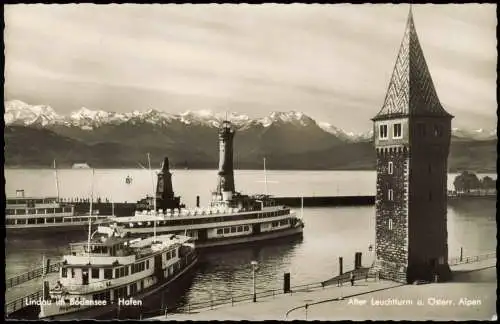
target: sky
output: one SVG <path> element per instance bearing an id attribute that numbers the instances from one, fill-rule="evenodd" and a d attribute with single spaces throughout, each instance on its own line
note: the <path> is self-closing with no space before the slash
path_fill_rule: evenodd
<path id="1" fill-rule="evenodd" d="M 19 99 L 28 103 L 49 105 L 63 115 L 82 107 L 117 112 L 144 111 L 151 108 L 172 113 L 180 113 L 189 110 L 203 110 L 240 112 L 253 117 L 263 117 L 274 111 L 300 111 L 320 122 L 328 122 L 347 131 L 364 132 L 372 126 L 370 119 L 375 116 L 382 106 L 407 20 L 409 4 L 363 5 L 341 4 L 330 5 L 278 4 L 254 5 L 137 5 L 105 5 L 83 4 L 61 5 L 31 5 L 17 4 L 4 6 L 5 26 L 5 100 Z M 416 30 L 439 97 L 446 110 L 454 116 L 453 127 L 496 129 L 496 67 L 497 63 L 496 38 L 496 8 L 495 4 L 437 5 L 412 5 Z"/>

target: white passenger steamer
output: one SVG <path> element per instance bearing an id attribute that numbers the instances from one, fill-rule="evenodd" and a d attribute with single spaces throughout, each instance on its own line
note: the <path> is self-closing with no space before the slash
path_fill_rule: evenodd
<path id="1" fill-rule="evenodd" d="M 145 298 L 167 287 L 189 271 L 198 262 L 194 244 L 190 237 L 175 235 L 161 235 L 135 239 L 128 237 L 118 229 L 111 226 L 99 226 L 98 229 L 88 241 L 70 244 L 70 254 L 64 256 L 58 282 L 49 287 L 48 282 L 44 282 L 44 296 L 40 306 L 39 318 L 48 319 L 68 319 L 83 318 L 88 319 L 101 317 L 111 312 L 117 312 L 116 307 L 140 306 Z"/>
<path id="2" fill-rule="evenodd" d="M 211 204 L 209 208 L 179 209 L 169 209 L 155 213 L 151 211 L 137 211 L 135 215 L 130 217 L 114 217 L 109 220 L 124 232 L 129 232 L 131 236 L 138 237 L 151 235 L 155 226 L 157 233 L 163 234 L 168 233 L 184 234 L 193 237 L 196 241 L 197 248 L 204 248 L 243 243 L 247 243 L 291 236 L 302 235 L 304 225 L 301 219 L 289 207 L 275 204 L 272 198 L 263 195 L 259 196 L 248 196 L 238 195 L 229 202 L 220 202 Z"/>
<path id="3" fill-rule="evenodd" d="M 23 190 L 18 190 L 15 197 L 10 197 L 6 199 L 5 218 L 5 226 L 8 234 L 31 234 L 35 232 L 80 230 L 88 224 L 90 217 L 93 224 L 98 224 L 104 222 L 110 215 L 106 216 L 102 215 L 85 213 L 79 214 L 75 212 L 75 207 L 73 204 L 61 202 L 57 197 L 26 197 Z"/>

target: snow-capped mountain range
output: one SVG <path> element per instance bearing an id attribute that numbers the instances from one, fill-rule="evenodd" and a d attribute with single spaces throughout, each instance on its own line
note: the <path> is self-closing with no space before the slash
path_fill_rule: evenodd
<path id="1" fill-rule="evenodd" d="M 84 107 L 66 116 L 59 115 L 48 105 L 31 105 L 19 100 L 12 100 L 4 102 L 4 119 L 6 125 L 40 126 L 45 127 L 59 125 L 59 126 L 78 127 L 85 130 L 90 130 L 108 124 L 135 123 L 139 122 L 165 126 L 175 121 L 188 125 L 205 125 L 211 127 L 218 127 L 223 120 L 228 118 L 239 130 L 258 125 L 265 127 L 280 123 L 298 126 L 305 126 L 316 125 L 326 132 L 330 133 L 343 140 L 351 142 L 365 141 L 371 139 L 373 135 L 373 130 L 358 134 L 351 132 L 347 132 L 329 123 L 323 122 L 317 122 L 310 117 L 301 112 L 292 111 L 288 112 L 273 112 L 264 118 L 253 119 L 246 115 L 233 112 L 227 113 L 215 113 L 210 110 L 187 111 L 180 114 L 172 114 L 152 109 L 142 112 L 136 111 L 125 113 L 108 112 L 101 110 L 92 110 Z M 456 138 L 482 140 L 497 138 L 496 130 L 466 130 L 453 128 L 452 133 Z"/>

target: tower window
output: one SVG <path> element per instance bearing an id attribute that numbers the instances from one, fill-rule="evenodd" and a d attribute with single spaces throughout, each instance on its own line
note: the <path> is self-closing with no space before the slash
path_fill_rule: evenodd
<path id="1" fill-rule="evenodd" d="M 393 162 L 388 162 L 388 174 L 391 175 L 393 174 Z"/>
<path id="2" fill-rule="evenodd" d="M 392 219 L 389 219 L 388 224 L 389 231 L 390 230 L 394 229 L 393 228 L 393 223 Z"/>
<path id="3" fill-rule="evenodd" d="M 441 125 L 434 125 L 434 136 L 437 137 L 441 137 L 442 135 L 442 130 Z"/>
<path id="4" fill-rule="evenodd" d="M 384 124 L 380 125 L 379 126 L 379 139 L 387 139 L 388 137 L 388 126 Z"/>
<path id="5" fill-rule="evenodd" d="M 389 201 L 393 201 L 393 191 L 392 189 L 388 189 L 388 199 Z"/>
<path id="6" fill-rule="evenodd" d="M 398 123 L 393 125 L 393 138 L 402 138 L 402 124 L 400 123 Z"/>

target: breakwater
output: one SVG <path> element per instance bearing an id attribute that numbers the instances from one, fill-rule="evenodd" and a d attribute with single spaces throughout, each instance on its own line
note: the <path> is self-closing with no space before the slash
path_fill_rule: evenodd
<path id="1" fill-rule="evenodd" d="M 292 207 L 301 207 L 303 198 L 303 203 L 304 207 L 343 206 L 371 206 L 375 204 L 375 196 L 367 195 L 363 196 L 318 196 L 296 197 L 274 197 L 275 201 L 280 204 L 286 205 Z M 109 215 L 113 214 L 117 216 L 133 216 L 138 205 L 137 203 L 122 202 L 113 204 L 109 202 L 93 202 L 93 209 L 95 213 L 97 210 L 100 215 Z M 492 195 L 451 195 L 447 198 L 449 202 L 476 199 L 496 199 L 496 194 Z M 84 214 L 89 212 L 89 202 L 75 202 L 75 211 L 80 214 Z"/>
<path id="2" fill-rule="evenodd" d="M 278 203 L 286 205 L 292 207 L 300 207 L 302 204 L 302 198 L 304 207 L 336 206 L 357 206 L 374 205 L 375 201 L 375 196 L 309 196 L 307 197 L 275 197 L 275 199 Z"/>

